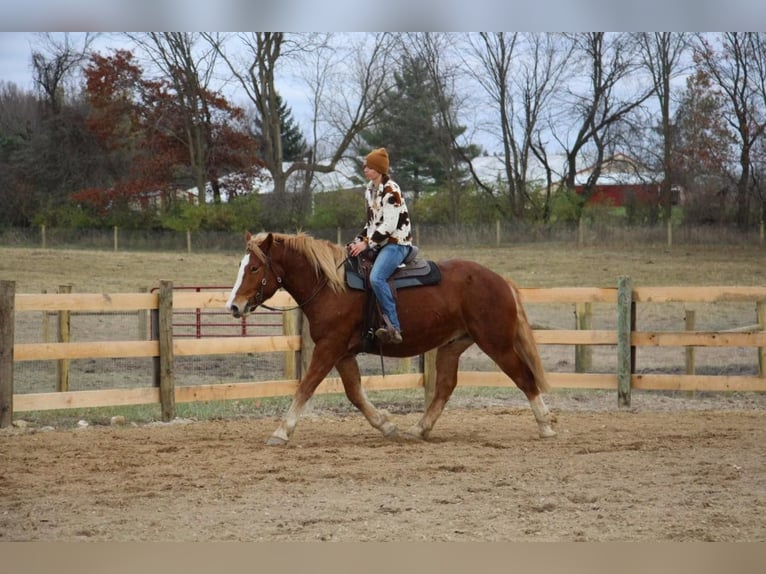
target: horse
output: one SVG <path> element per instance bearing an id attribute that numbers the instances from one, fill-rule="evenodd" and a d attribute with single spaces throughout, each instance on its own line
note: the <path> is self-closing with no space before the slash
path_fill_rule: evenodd
<path id="1" fill-rule="evenodd" d="M 549 390 L 541 360 L 516 285 L 487 268 L 470 260 L 449 259 L 437 262 L 442 275 L 439 284 L 397 289 L 397 304 L 404 342 L 397 344 L 381 344 L 380 354 L 391 357 L 409 357 L 436 349 L 436 379 L 433 397 L 419 421 L 404 433 L 403 439 L 427 440 L 435 424 L 456 386 L 460 355 L 474 343 L 490 357 L 527 397 L 538 426 L 539 437 L 555 437 L 554 420 L 541 395 Z M 291 234 L 264 232 L 254 236 L 248 231 L 245 236 L 246 249 L 226 305 L 227 310 L 237 319 L 261 306 L 279 289 L 288 291 L 309 322 L 310 335 L 315 345 L 309 366 L 301 378 L 288 410 L 266 443 L 272 446 L 285 445 L 290 440 L 305 404 L 334 366 L 340 376 L 347 398 L 366 418 L 370 424 L 388 438 L 399 438 L 398 428 L 389 420 L 389 413 L 374 406 L 367 397 L 361 383 L 360 369 L 356 357 L 363 349 L 363 327 L 366 292 L 348 289 L 343 268 L 348 255 L 344 247 L 303 233 Z"/>

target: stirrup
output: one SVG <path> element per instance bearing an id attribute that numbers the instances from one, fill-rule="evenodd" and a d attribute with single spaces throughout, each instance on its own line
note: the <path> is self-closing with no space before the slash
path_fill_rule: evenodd
<path id="1" fill-rule="evenodd" d="M 379 327 L 375 332 L 375 336 L 385 344 L 397 344 L 402 343 L 403 339 L 400 331 L 392 327 L 391 328 Z"/>

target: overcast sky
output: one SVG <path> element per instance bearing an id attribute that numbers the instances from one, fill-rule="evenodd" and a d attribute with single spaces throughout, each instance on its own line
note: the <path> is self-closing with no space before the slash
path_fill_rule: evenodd
<path id="1" fill-rule="evenodd" d="M 498 31 L 718 31 L 763 30 L 766 23 L 766 2 L 760 0 L 374 0 L 148 0 L 0 0 L 0 79 L 12 82 L 23 88 L 31 88 L 30 57 L 30 35 L 17 31 L 195 30 L 302 31 Z M 104 49 L 109 46 L 101 40 L 96 48 Z"/>
<path id="2" fill-rule="evenodd" d="M 759 0 L 374 0 L 118 0 L 0 0 L 0 31 L 43 30 L 130 30 L 135 31 L 158 30 L 339 31 L 544 31 L 729 31 L 762 30 L 766 17 L 766 2 Z M 1 42 L 2 50 L 11 49 L 11 42 Z M 7 71 L 4 63 L 0 76 Z"/>
<path id="3" fill-rule="evenodd" d="M 111 2 L 103 0 L 0 0 L 0 80 L 13 83 L 23 89 L 33 89 L 30 59 L 35 33 L 12 30 L 61 31 L 68 30 L 207 30 L 350 31 L 394 30 L 401 31 L 495 31 L 499 29 L 518 31 L 716 31 L 763 30 L 766 23 L 766 3 L 762 0 L 581 0 L 378 0 L 372 3 L 361 0 L 221 0 L 138 0 Z M 103 33 L 91 48 L 103 53 L 122 45 L 118 34 Z M 306 122 L 300 109 L 303 103 L 283 94 L 295 117 L 302 124 Z M 244 101 L 233 101 L 240 106 Z"/>

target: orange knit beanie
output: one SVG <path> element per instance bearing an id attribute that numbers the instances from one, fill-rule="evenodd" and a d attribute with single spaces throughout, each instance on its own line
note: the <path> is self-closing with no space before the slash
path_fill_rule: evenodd
<path id="1" fill-rule="evenodd" d="M 387 151 L 385 148 L 377 148 L 368 154 L 365 159 L 365 165 L 383 175 L 387 175 L 389 170 L 389 159 Z"/>

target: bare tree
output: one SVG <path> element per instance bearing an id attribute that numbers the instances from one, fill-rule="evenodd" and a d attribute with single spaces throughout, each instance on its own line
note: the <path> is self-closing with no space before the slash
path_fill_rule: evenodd
<path id="1" fill-rule="evenodd" d="M 640 65 L 635 37 L 627 33 L 608 34 L 603 32 L 576 33 L 572 38 L 575 44 L 575 59 L 581 62 L 587 82 L 581 87 L 571 84 L 567 90 L 564 104 L 570 111 L 576 123 L 572 126 L 565 126 L 566 134 L 557 127 L 556 136 L 566 154 L 566 164 L 564 182 L 568 189 L 574 190 L 577 171 L 577 163 L 588 144 L 594 147 L 593 168 L 583 188 L 581 208 L 593 194 L 600 175 L 605 152 L 610 138 L 610 130 L 630 112 L 645 102 L 653 93 L 654 85 L 645 86 L 639 80 L 632 83 Z M 573 126 L 573 138 L 569 137 Z"/>
<path id="2" fill-rule="evenodd" d="M 759 141 L 756 157 L 753 163 L 756 167 L 753 171 L 753 187 L 754 193 L 760 203 L 760 218 L 761 236 L 763 237 L 766 220 L 766 182 L 764 165 L 766 165 L 766 138 L 761 137 Z M 755 81 L 755 88 L 762 112 L 766 113 L 766 33 L 761 32 L 754 35 L 754 50 L 753 54 L 756 74 Z"/>
<path id="3" fill-rule="evenodd" d="M 737 211 L 736 215 L 737 225 L 743 230 L 748 226 L 749 203 L 752 169 L 752 151 L 754 147 L 763 136 L 766 129 L 766 116 L 763 97 L 760 93 L 763 89 L 766 73 L 760 34 L 754 33 L 726 32 L 717 37 L 719 49 L 704 35 L 697 35 L 698 41 L 695 52 L 698 64 L 711 78 L 716 87 L 722 91 L 728 102 L 727 121 L 738 136 L 739 173 L 736 184 Z"/>
<path id="4" fill-rule="evenodd" d="M 673 183 L 672 162 L 672 145 L 673 141 L 671 119 L 672 80 L 687 72 L 688 65 L 682 60 L 689 47 L 689 37 L 688 33 L 665 32 L 639 33 L 639 40 L 644 68 L 651 74 L 655 92 L 660 108 L 660 126 L 662 145 L 662 162 L 664 177 L 661 185 L 660 198 L 664 219 L 669 222 L 671 215 L 671 187 Z"/>
<path id="5" fill-rule="evenodd" d="M 66 82 L 88 57 L 90 52 L 90 47 L 98 35 L 93 33 L 86 33 L 80 38 L 68 33 L 58 36 L 52 33 L 47 32 L 38 34 L 38 48 L 32 50 L 32 64 L 34 81 L 40 91 L 52 114 L 56 115 L 60 112 L 65 94 L 64 89 Z"/>
<path id="6" fill-rule="evenodd" d="M 514 165 L 515 152 L 517 148 L 512 125 L 512 111 L 513 101 L 511 90 L 512 61 L 519 33 L 481 33 L 476 37 L 469 37 L 469 42 L 474 57 L 478 60 L 479 66 L 474 69 L 469 63 L 468 68 L 472 72 L 472 76 L 484 90 L 494 105 L 499 116 L 507 185 L 508 209 L 499 204 L 498 209 L 506 218 L 517 212 L 518 203 Z M 475 181 L 480 188 L 492 195 L 493 190 L 479 179 L 471 166 Z"/>
<path id="7" fill-rule="evenodd" d="M 569 63 L 572 53 L 572 44 L 559 34 L 548 33 L 510 34 L 502 33 L 483 33 L 469 36 L 470 54 L 478 62 L 478 66 L 469 66 L 474 79 L 483 89 L 493 106 L 498 118 L 508 192 L 508 216 L 522 218 L 528 199 L 528 178 L 531 160 L 535 158 L 548 170 L 547 192 L 542 217 L 547 220 L 552 178 L 543 133 L 542 121 L 551 113 L 552 97 L 561 87 L 571 69 Z"/>
<path id="8" fill-rule="evenodd" d="M 286 194 L 288 177 L 297 172 L 332 172 L 360 132 L 374 121 L 379 112 L 379 99 L 389 85 L 386 70 L 391 54 L 392 37 L 388 34 L 366 35 L 344 35 L 343 41 L 333 45 L 334 35 L 324 36 L 278 33 L 257 32 L 237 34 L 235 39 L 246 54 L 244 59 L 238 58 L 228 48 L 226 38 L 205 34 L 206 38 L 222 57 L 239 84 L 255 106 L 262 119 L 263 139 L 262 159 L 272 178 L 275 196 L 280 197 Z M 317 115 L 313 120 L 316 134 L 322 127 L 330 130 L 322 143 L 327 150 L 328 161 L 319 163 L 315 157 L 285 165 L 283 161 L 279 108 L 277 99 L 279 70 L 306 58 L 306 54 L 321 49 L 326 54 L 331 50 L 344 50 L 343 58 L 332 58 L 333 69 L 315 68 L 315 72 L 331 75 L 333 84 L 330 90 L 318 89 L 313 95 L 316 99 L 313 105 Z M 314 150 L 321 142 L 315 142 Z M 323 89 L 325 85 L 320 79 L 320 84 Z"/>

